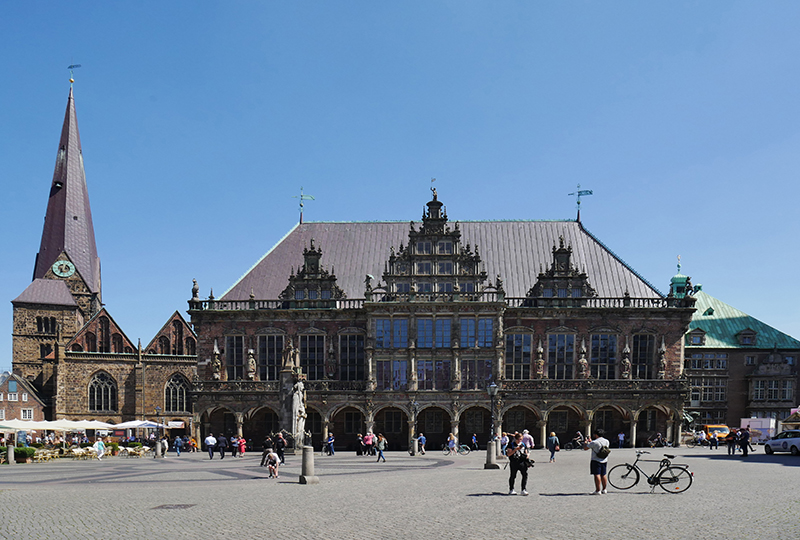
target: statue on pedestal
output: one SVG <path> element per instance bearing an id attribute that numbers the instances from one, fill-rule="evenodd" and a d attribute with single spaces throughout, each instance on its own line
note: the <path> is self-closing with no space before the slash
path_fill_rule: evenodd
<path id="1" fill-rule="evenodd" d="M 248 349 L 247 370 L 247 380 L 253 381 L 257 380 L 256 374 L 257 368 L 254 351 L 253 349 Z"/>
<path id="2" fill-rule="evenodd" d="M 302 376 L 298 376 L 292 390 L 292 434 L 294 438 L 294 444 L 295 448 L 300 448 L 304 445 L 305 431 L 305 421 L 307 417 L 306 410 L 306 393 Z"/>
<path id="3" fill-rule="evenodd" d="M 287 336 L 286 342 L 282 352 L 283 359 L 283 368 L 292 368 L 296 367 L 295 359 L 296 355 L 296 350 L 294 347 L 293 342 L 291 338 Z"/>
<path id="4" fill-rule="evenodd" d="M 221 370 L 221 366 L 220 353 L 217 342 L 215 339 L 214 347 L 211 364 L 212 370 L 212 378 L 215 380 L 220 380 L 221 376 L 220 374 Z"/>

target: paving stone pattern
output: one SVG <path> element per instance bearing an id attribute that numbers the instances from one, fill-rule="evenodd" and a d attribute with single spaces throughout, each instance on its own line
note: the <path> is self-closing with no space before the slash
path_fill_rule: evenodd
<path id="1" fill-rule="evenodd" d="M 593 486 L 588 470 L 589 454 L 581 451 L 559 452 L 556 464 L 549 464 L 546 451 L 533 452 L 537 463 L 531 471 L 528 497 L 507 495 L 508 470 L 484 470 L 485 452 L 449 457 L 433 452 L 413 458 L 406 453 L 387 453 L 386 463 L 341 452 L 332 457 L 315 456 L 319 485 L 299 485 L 300 456 L 288 456 L 279 479 L 268 479 L 267 469 L 259 467 L 260 454 L 250 452 L 242 459 L 209 460 L 206 453 L 171 455 L 166 459 L 109 457 L 100 462 L 62 460 L 55 462 L 0 467 L 0 506 L 3 515 L 0 538 L 42 538 L 53 539 L 121 535 L 126 538 L 280 538 L 284 539 L 415 538 L 458 539 L 471 538 L 560 539 L 599 534 L 614 539 L 748 538 L 795 539 L 800 536 L 800 504 L 796 489 L 800 480 L 800 458 L 784 455 L 765 456 L 761 450 L 745 459 L 703 449 L 676 449 L 678 463 L 687 463 L 695 474 L 693 487 L 679 495 L 658 491 L 652 494 L 644 482 L 627 492 L 611 489 L 607 496 L 590 496 Z M 634 460 L 633 449 L 613 450 L 609 465 Z M 646 463 L 645 470 L 655 470 L 657 463 Z M 659 458 L 664 451 L 653 450 L 652 458 Z"/>

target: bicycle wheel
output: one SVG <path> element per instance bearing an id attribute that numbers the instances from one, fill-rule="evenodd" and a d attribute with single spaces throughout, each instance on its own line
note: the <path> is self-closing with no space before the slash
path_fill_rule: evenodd
<path id="1" fill-rule="evenodd" d="M 444 444 L 442 447 L 442 451 L 443 455 L 448 455 L 451 453 L 447 444 Z"/>
<path id="2" fill-rule="evenodd" d="M 690 440 L 686 442 L 686 446 L 689 448 L 694 448 L 696 445 L 697 444 L 695 440 Z"/>
<path id="3" fill-rule="evenodd" d="M 564 445 L 564 449 L 568 451 L 571 451 L 573 448 L 573 443 L 571 442 L 569 442 Z"/>
<path id="4" fill-rule="evenodd" d="M 622 490 L 629 489 L 639 483 L 640 475 L 637 469 L 627 464 L 620 464 L 615 466 L 609 471 L 607 476 L 609 482 L 614 488 Z"/>
<path id="5" fill-rule="evenodd" d="M 470 449 L 469 447 L 465 445 L 461 445 L 458 450 L 458 453 L 465 456 L 469 454 L 470 453 Z"/>
<path id="6" fill-rule="evenodd" d="M 685 468 L 681 467 L 671 466 L 661 472 L 658 477 L 657 480 L 662 489 L 670 493 L 679 493 L 689 488 L 692 483 L 692 474 Z"/>

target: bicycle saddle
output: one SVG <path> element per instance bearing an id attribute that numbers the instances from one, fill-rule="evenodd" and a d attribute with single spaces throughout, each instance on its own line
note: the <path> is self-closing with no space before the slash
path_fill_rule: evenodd
<path id="1" fill-rule="evenodd" d="M 674 455 L 664 454 L 665 457 L 671 459 L 675 459 L 676 456 Z"/>

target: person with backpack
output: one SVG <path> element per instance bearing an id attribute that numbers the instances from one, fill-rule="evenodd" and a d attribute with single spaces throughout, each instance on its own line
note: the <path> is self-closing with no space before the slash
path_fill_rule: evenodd
<path id="1" fill-rule="evenodd" d="M 180 457 L 181 453 L 181 451 L 184 445 L 184 441 L 183 440 L 180 436 L 176 436 L 175 440 L 174 441 L 174 448 L 178 457 Z"/>
<path id="2" fill-rule="evenodd" d="M 592 433 L 592 441 L 584 443 L 583 450 L 591 450 L 590 473 L 594 478 L 595 490 L 591 495 L 596 495 L 607 494 L 607 463 L 610 452 L 610 442 L 603 437 L 604 433 L 603 429 L 599 429 Z"/>
<path id="3" fill-rule="evenodd" d="M 225 452 L 229 445 L 228 441 L 224 434 L 220 434 L 220 435 L 217 441 L 217 450 L 220 455 L 220 459 L 224 459 L 225 456 Z"/>
<path id="4" fill-rule="evenodd" d="M 523 441 L 523 436 L 520 432 L 515 432 L 514 437 L 509 443 L 506 452 L 509 462 L 510 473 L 509 480 L 509 495 L 516 495 L 517 493 L 514 489 L 515 480 L 518 472 L 521 474 L 521 495 L 525 496 L 529 495 L 526 489 L 527 486 L 529 461 L 529 450 Z"/>

